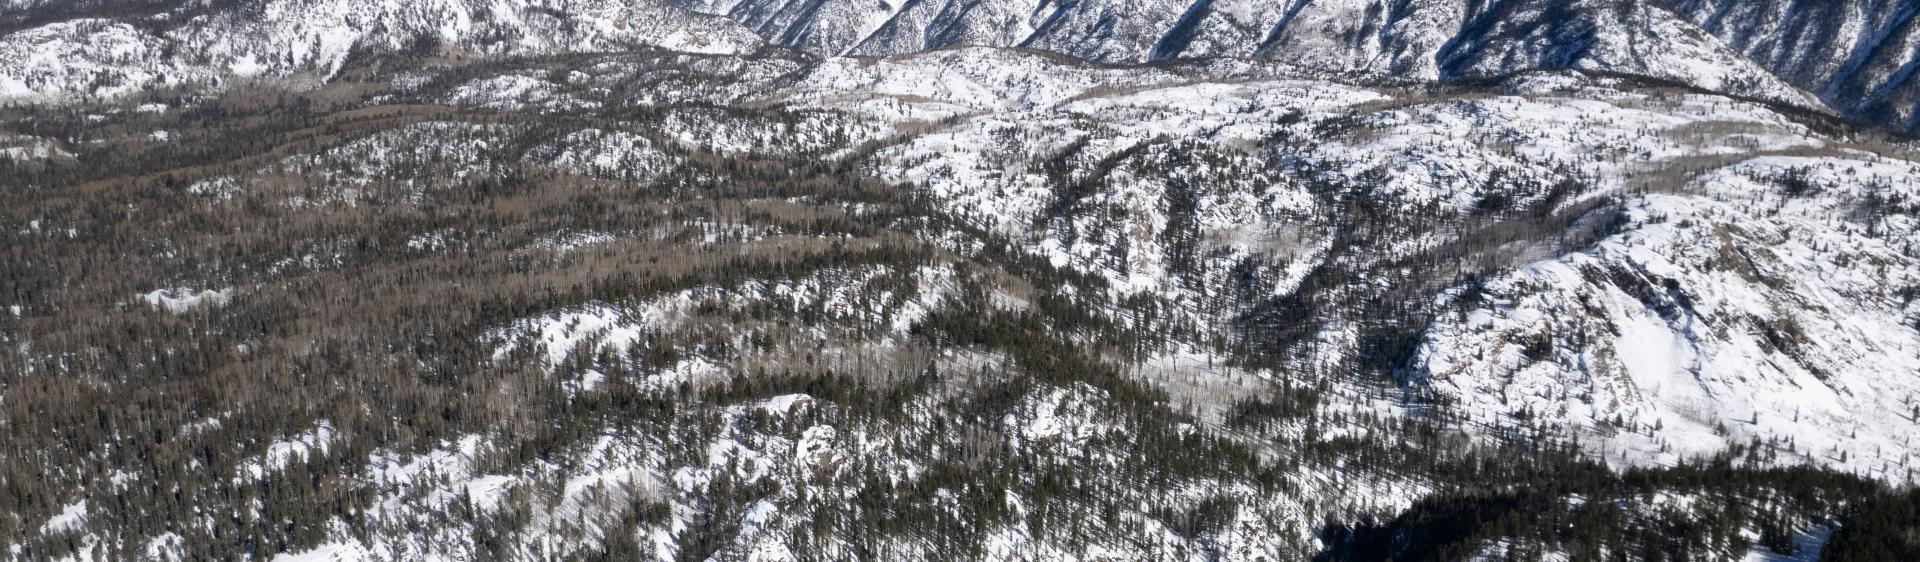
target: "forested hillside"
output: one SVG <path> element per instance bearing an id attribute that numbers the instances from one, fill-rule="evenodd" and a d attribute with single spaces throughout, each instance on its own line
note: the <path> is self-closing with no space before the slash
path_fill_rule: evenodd
<path id="1" fill-rule="evenodd" d="M 1727 81 L 1688 69 L 1518 63 L 1453 73 L 1450 61 L 1518 59 L 1454 42 L 1428 75 L 1329 70 L 1278 52 L 1311 28 L 1278 29 L 1259 56 L 1197 56 L 1223 6 L 1187 9 L 1194 32 L 1144 58 L 1102 56 L 1042 42 L 968 48 L 931 43 L 868 58 L 808 51 L 828 34 L 761 38 L 791 10 L 755 7 L 630 2 L 128 2 L 4 3 L 0 19 L 0 287 L 0 559 L 26 560 L 1902 560 L 1920 557 L 1913 435 L 1920 433 L 1920 153 L 1897 121 L 1864 121 L 1789 75 Z M 1663 54 L 1745 74 L 1754 45 L 1721 42 L 1712 26 L 1686 35 L 1714 55 Z M 1598 2 L 1476 7 L 1569 24 Z M 1483 32 L 1527 45 L 1540 29 L 1514 14 Z M 869 34 L 878 37 L 935 3 L 908 3 Z M 190 55 L 167 47 L 217 35 L 229 46 Z M 1409 2 L 1369 16 L 1415 26 Z M 1298 3 L 1289 17 L 1312 19 L 1334 4 Z"/>

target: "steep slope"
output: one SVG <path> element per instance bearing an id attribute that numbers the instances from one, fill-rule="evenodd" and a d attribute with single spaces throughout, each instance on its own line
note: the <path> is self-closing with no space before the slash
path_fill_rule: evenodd
<path id="1" fill-rule="evenodd" d="M 759 39 L 725 20 L 698 15 L 653 1 L 549 0 L 486 2 L 463 0 L 390 0 L 379 2 L 279 0 L 244 6 L 226 5 L 217 8 L 189 5 L 158 10 L 139 18 L 122 18 L 119 5 L 105 4 L 83 13 L 60 12 L 59 20 L 12 31 L 0 39 L 0 96 L 10 99 L 50 99 L 81 95 L 114 96 L 144 89 L 213 84 L 252 77 L 290 78 L 310 84 L 331 78 L 355 55 L 406 53 L 418 56 L 506 56 L 548 53 L 623 50 L 645 45 L 695 52 L 745 53 L 759 48 Z"/>
<path id="2" fill-rule="evenodd" d="M 1737 1 L 1720 0 L 1663 0 L 1666 5 L 1790 82 L 1815 93 L 1842 113 L 1908 130 L 1917 126 L 1915 106 L 1920 104 L 1920 86 L 1912 78 L 1920 62 L 1920 5 L 1896 0 L 1858 0 L 1843 2 L 1788 0 Z"/>
<path id="3" fill-rule="evenodd" d="M 1117 299 L 1140 293 L 1179 302 L 1176 324 L 1238 328 L 1282 358 L 1288 372 L 1345 373 L 1385 367 L 1452 404 L 1468 424 L 1490 433 L 1579 439 L 1610 460 L 1628 465 L 1670 463 L 1764 442 L 1771 462 L 1823 464 L 1891 480 L 1910 480 L 1907 436 L 1920 430 L 1910 411 L 1920 403 L 1915 325 L 1912 190 L 1920 171 L 1905 144 L 1859 144 L 1821 132 L 1833 124 L 1765 105 L 1604 75 L 1541 72 L 1499 81 L 1491 92 L 1427 94 L 1286 79 L 1287 66 L 1256 71 L 1268 79 L 1222 81 L 1249 68 L 1209 63 L 1134 71 L 970 48 L 873 63 L 828 60 L 797 84 L 792 101 L 898 123 L 960 122 L 900 140 L 873 153 L 881 178 L 918 185 L 952 213 L 1025 243 L 1054 263 L 1104 277 Z"/>
<path id="4" fill-rule="evenodd" d="M 1457 308 L 1428 331 L 1415 362 L 1416 374 L 1459 402 L 1476 423 L 1518 433 L 1546 425 L 1570 429 L 1608 459 L 1623 464 L 1668 463 L 1747 442 L 1758 454 L 1786 463 L 1811 462 L 1881 478 L 1910 480 L 1915 413 L 1920 404 L 1916 333 L 1914 227 L 1909 210 L 1916 169 L 1911 161 L 1844 149 L 1801 148 L 1769 150 L 1636 200 L 1624 210 L 1622 232 L 1580 252 L 1525 266 L 1449 297 Z"/>
<path id="5" fill-rule="evenodd" d="M 79 94 L 112 95 L 144 87 L 226 82 L 250 76 L 292 77 L 310 83 L 332 78 L 355 52 L 495 57 L 558 52 L 594 52 L 648 45 L 685 51 L 743 53 L 759 47 L 749 30 L 774 43 L 826 55 L 885 56 L 968 44 L 1037 48 L 1098 62 L 1123 63 L 1186 57 L 1260 57 L 1324 73 L 1427 80 L 1498 75 L 1533 68 L 1583 68 L 1641 74 L 1814 107 L 1821 104 L 1659 4 L 1600 0 L 1520 0 L 1480 3 L 1457 0 L 1200 1 L 1027 3 L 1010 0 L 865 2 L 843 0 L 680 2 L 688 11 L 657 2 L 531 1 L 488 4 L 465 0 L 413 0 L 376 3 L 288 1 L 251 6 L 160 6 L 137 3 L 81 8 L 34 7 L 17 12 L 21 23 L 0 41 L 0 93 L 17 100 Z M 1887 71 L 1803 70 L 1796 66 L 1791 77 L 1856 115 L 1880 117 L 1863 103 L 1900 103 L 1879 93 Z M 1843 67 L 1886 68 L 1862 45 L 1860 61 Z M 1818 43 L 1793 43 L 1799 54 L 1822 48 Z M 1808 72 L 1835 74 L 1824 80 L 1800 80 Z M 693 12 L 727 16 L 739 26 Z M 1723 34 L 1752 46 L 1745 34 Z M 1704 7 L 1679 6 L 1697 17 Z"/>
<path id="6" fill-rule="evenodd" d="M 1661 6 L 1645 1 L 1583 0 L 1519 0 L 1488 2 L 1457 0 L 1271 0 L 1030 3 L 1010 0 L 967 1 L 947 0 L 872 3 L 843 0 L 781 1 L 746 0 L 732 4 L 688 3 L 691 8 L 740 19 L 773 42 L 820 53 L 881 56 L 963 45 L 1017 46 L 1043 49 L 1101 62 L 1140 62 L 1182 57 L 1265 57 L 1324 72 L 1430 79 L 1497 75 L 1532 68 L 1588 68 L 1669 78 L 1711 88 L 1814 106 L 1820 104 Z"/>

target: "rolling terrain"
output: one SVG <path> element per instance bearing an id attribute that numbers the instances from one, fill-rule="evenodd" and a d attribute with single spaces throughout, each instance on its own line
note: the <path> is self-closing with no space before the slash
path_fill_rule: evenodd
<path id="1" fill-rule="evenodd" d="M 0 436 L 0 556 L 21 560 L 683 559 L 688 560 L 1410 560 L 1872 560 L 1912 553 L 1913 434 L 1920 433 L 1920 153 L 1908 136 L 1899 51 L 1910 14 L 1880 3 L 1503 1 L 1101 3 L 913 2 L 267 1 L 7 3 L 0 13 Z"/>

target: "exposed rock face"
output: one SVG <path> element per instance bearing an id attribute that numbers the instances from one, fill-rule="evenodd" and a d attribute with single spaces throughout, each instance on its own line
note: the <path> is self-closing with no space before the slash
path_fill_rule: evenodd
<path id="1" fill-rule="evenodd" d="M 1817 103 L 1666 8 L 1646 1 L 1582 0 L 1253 0 L 1029 2 L 1012 0 L 871 2 L 854 0 L 743 0 L 735 3 L 687 2 L 688 8 L 733 17 L 775 43 L 824 54 L 887 55 L 964 45 L 1041 48 L 1103 63 L 1147 62 L 1178 57 L 1258 57 L 1287 62 L 1320 72 L 1353 73 L 1425 79 L 1494 75 L 1532 68 L 1594 68 L 1674 79 L 1707 87 L 1809 104 Z"/>
<path id="2" fill-rule="evenodd" d="M 1662 0 L 1673 10 L 1792 84 L 1815 93 L 1841 113 L 1909 131 L 1916 126 L 1915 106 L 1920 103 L 1920 85 L 1914 81 L 1914 72 L 1920 65 L 1920 4 L 1898 0 L 1856 0 L 1837 2 L 1810 0 Z"/>

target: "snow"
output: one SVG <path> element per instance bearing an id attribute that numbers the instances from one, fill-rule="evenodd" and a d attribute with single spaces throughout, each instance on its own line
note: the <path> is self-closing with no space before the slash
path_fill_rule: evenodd
<path id="1" fill-rule="evenodd" d="M 0 147 L 0 157 L 15 160 L 41 160 L 55 158 L 72 158 L 74 155 L 52 140 L 28 137 L 14 137 L 12 138 L 0 138 L 0 142 L 4 142 L 18 145 L 12 146 Z"/>
<path id="2" fill-rule="evenodd" d="M 616 236 L 610 233 L 595 231 L 573 231 L 571 232 L 557 233 L 543 238 L 535 243 L 535 247 L 558 253 L 563 253 L 594 245 L 607 243 L 616 240 Z"/>
<path id="3" fill-rule="evenodd" d="M 490 512 L 496 510 L 507 493 L 514 484 L 518 483 L 518 479 L 510 476 L 502 475 L 488 475 L 475 478 L 465 483 L 465 493 L 476 508 L 484 512 Z"/>
<path id="4" fill-rule="evenodd" d="M 88 517 L 87 501 L 83 500 L 62 506 L 60 512 L 46 522 L 41 529 L 42 535 L 78 530 L 84 525 Z"/>
<path id="5" fill-rule="evenodd" d="M 1473 419 L 1500 428 L 1515 424 L 1506 415 L 1523 411 L 1550 425 L 1570 429 L 1612 462 L 1623 465 L 1665 464 L 1756 440 L 1779 443 L 1779 455 L 1762 461 L 1781 464 L 1816 463 L 1896 482 L 1911 478 L 1903 452 L 1920 428 L 1910 416 L 1920 382 L 1884 372 L 1920 372 L 1920 335 L 1910 327 L 1911 311 L 1891 292 L 1920 276 L 1920 264 L 1902 250 L 1917 230 L 1906 217 L 1883 218 L 1877 237 L 1831 226 L 1836 217 L 1854 217 L 1851 206 L 1834 197 L 1861 197 L 1873 189 L 1912 190 L 1912 186 L 1873 183 L 1920 172 L 1920 165 L 1901 161 L 1822 157 L 1760 156 L 1699 175 L 1688 194 L 1648 194 L 1629 207 L 1633 226 L 1589 249 L 1521 268 L 1487 284 L 1489 303 L 1457 319 L 1444 319 L 1430 331 L 1417 362 L 1438 390 L 1461 401 Z M 1773 184 L 1756 180 L 1804 169 L 1820 194 L 1788 198 Z M 1514 348 L 1538 333 L 1553 340 L 1551 356 L 1528 358 Z"/>
<path id="6" fill-rule="evenodd" d="M 1657 395 L 1665 396 L 1673 392 L 1687 392 L 1683 381 L 1669 381 L 1669 377 L 1684 375 L 1698 368 L 1689 348 L 1665 324 L 1658 321 L 1657 316 L 1637 315 L 1618 321 L 1621 332 L 1619 346 L 1626 373 L 1636 386 Z"/>
<path id="7" fill-rule="evenodd" d="M 245 77 L 256 76 L 263 74 L 268 70 L 267 66 L 259 61 L 256 56 L 250 54 L 238 58 L 228 65 L 228 71 L 237 76 Z"/>
<path id="8" fill-rule="evenodd" d="M 240 462 L 242 474 L 236 477 L 236 482 L 245 479 L 259 480 L 296 462 L 306 462 L 312 460 L 316 455 L 323 454 L 330 449 L 334 441 L 335 431 L 330 422 L 322 420 L 312 429 L 295 435 L 285 437 L 270 444 L 261 455 Z"/>
<path id="9" fill-rule="evenodd" d="M 540 79 L 521 75 L 502 75 L 479 79 L 455 88 L 447 96 L 448 103 L 457 105 L 493 109 L 537 109 L 547 111 L 561 111 L 593 107 L 596 103 L 564 95 L 556 85 Z"/>
<path id="10" fill-rule="evenodd" d="M 894 95 L 952 100 L 995 112 L 917 137 L 881 152 L 883 178 L 922 186 L 952 210 L 1016 238 L 1025 238 L 1056 197 L 1041 169 L 1047 155 L 1081 146 L 1086 163 L 1143 149 L 1149 157 L 1165 157 L 1160 139 L 1204 130 L 1203 141 L 1224 146 L 1250 170 L 1262 168 L 1253 145 L 1282 129 L 1281 116 L 1300 111 L 1337 111 L 1343 107 L 1382 99 L 1382 95 L 1348 87 L 1286 80 L 1243 83 L 1195 83 L 1158 87 L 1154 76 L 1103 74 L 1078 68 L 1062 68 L 1065 80 L 988 74 L 979 78 L 1015 82 L 1029 89 L 987 97 L 951 95 L 918 83 L 866 82 L 835 87 L 877 88 Z M 1041 237 L 1031 243 L 1057 266 L 1072 266 L 1105 275 L 1120 293 L 1168 291 L 1171 278 L 1158 235 L 1168 226 L 1159 211 L 1166 194 L 1165 179 L 1122 165 L 1113 170 L 1095 208 L 1127 209 L 1126 214 L 1080 221 L 1065 229 L 1080 232 L 1111 229 L 1125 234 L 1134 250 L 1126 261 L 1118 261 L 1111 247 L 1096 240 Z M 1266 234 L 1283 228 L 1270 222 L 1312 207 L 1312 197 L 1280 177 L 1221 171 L 1203 178 L 1181 178 L 1210 188 L 1198 209 L 1208 241 L 1217 241 L 1233 255 L 1218 259 L 1223 263 L 1273 249 Z M 917 115 L 860 102 L 840 108 L 905 123 L 919 120 Z M 923 73 L 913 66 L 953 63 L 928 55 L 896 62 L 890 72 L 911 77 Z M 854 80 L 837 74 L 843 69 L 827 68 L 808 80 L 833 82 Z M 923 71 L 928 74 L 955 72 L 944 66 Z M 813 99 L 805 89 L 794 94 L 797 101 Z"/>
<path id="11" fill-rule="evenodd" d="M 1102 70 L 994 49 L 965 48 L 925 53 L 910 57 L 872 61 L 857 59 L 829 59 L 811 70 L 788 96 L 832 103 L 881 96 L 910 101 L 928 100 L 980 110 L 1005 110 L 1041 107 L 1064 102 L 1106 80 L 1122 79 L 1138 83 L 1172 81 L 1172 76 L 1150 71 Z M 858 93 L 860 97 L 848 99 L 851 93 Z"/>
<path id="12" fill-rule="evenodd" d="M 770 412 L 786 414 L 795 412 L 796 406 L 810 405 L 814 399 L 808 394 L 786 394 L 767 399 L 763 404 L 763 408 Z"/>
<path id="13" fill-rule="evenodd" d="M 154 308 L 177 314 L 182 314 L 201 306 L 223 306 L 232 298 L 233 289 L 207 290 L 200 290 L 189 288 L 157 289 L 139 296 Z"/>
<path id="14" fill-rule="evenodd" d="M 1789 555 L 1777 553 L 1763 546 L 1756 545 L 1743 559 L 1744 562 L 1817 562 L 1825 546 L 1837 529 L 1835 524 L 1827 523 L 1804 529 L 1796 530 L 1794 534 L 1794 553 Z"/>
<path id="15" fill-rule="evenodd" d="M 1408 381 L 1443 395 L 1486 440 L 1517 431 L 1578 440 L 1614 466 L 1664 465 L 1756 440 L 1794 442 L 1773 464 L 1815 463 L 1891 481 L 1905 480 L 1920 381 L 1885 374 L 1920 373 L 1914 306 L 1897 293 L 1920 280 L 1909 246 L 1919 225 L 1907 212 L 1867 218 L 1856 210 L 1871 197 L 1913 193 L 1914 163 L 1858 150 L 1759 105 L 1688 92 L 1647 93 L 1576 73 L 1532 73 L 1471 96 L 1283 78 L 1248 79 L 1207 68 L 1090 66 L 1008 51 L 969 48 L 878 60 L 833 58 L 803 69 L 762 100 L 788 119 L 759 124 L 694 104 L 665 113 L 659 129 L 583 128 L 508 156 L 600 179 L 645 181 L 674 171 L 686 150 L 732 154 L 851 155 L 845 144 L 886 141 L 867 163 L 881 178 L 922 190 L 932 204 L 1060 267 L 1094 275 L 1111 294 L 1088 296 L 1074 286 L 996 288 L 994 305 L 1020 310 L 1037 291 L 1099 303 L 1140 295 L 1166 305 L 1162 322 L 1220 331 L 1238 316 L 1237 302 L 1289 295 L 1330 259 L 1337 233 L 1324 222 L 1328 201 L 1357 196 L 1446 219 L 1469 215 L 1487 195 L 1516 195 L 1524 209 L 1545 194 L 1504 192 L 1495 175 L 1579 183 L 1564 205 L 1619 196 L 1625 225 L 1592 245 L 1533 247 L 1488 279 L 1477 301 L 1460 288 L 1438 298 Z M 576 449 L 504 470 L 490 456 L 501 435 L 469 434 L 416 454 L 381 449 L 367 459 L 373 528 L 419 528 L 466 501 L 484 513 L 534 489 L 527 537 L 581 537 L 556 549 L 591 547 L 606 507 L 639 497 L 671 503 L 669 523 L 630 531 L 666 553 L 688 521 L 688 495 L 724 472 L 777 485 L 741 515 L 741 551 L 750 559 L 790 559 L 781 503 L 811 475 L 832 476 L 844 462 L 872 462 L 901 483 L 915 478 L 918 460 L 876 456 L 894 435 L 812 422 L 812 413 L 837 406 L 803 393 L 720 407 L 719 434 L 691 446 L 706 454 L 706 465 L 670 466 L 660 436 L 626 427 L 592 428 Z M 482 336 L 498 358 L 543 348 L 533 359 L 556 371 L 573 353 L 621 352 L 706 311 L 825 315 L 798 335 L 829 338 L 837 325 L 871 326 L 856 344 L 818 350 L 830 361 L 888 352 L 964 285 L 951 262 L 904 271 L 882 266 L 834 268 L 693 288 L 621 302 L 589 302 L 505 322 Z M 325 156 L 357 164 L 328 178 L 329 194 L 301 204 L 355 204 L 368 186 L 397 175 L 410 190 L 477 174 L 521 139 L 522 129 L 447 121 L 412 125 L 334 145 Z M 1208 344 L 1178 341 L 1147 351 L 1125 374 L 1153 384 L 1196 413 L 1179 431 L 1219 430 L 1222 406 L 1299 373 L 1233 367 Z M 1080 456 L 1118 428 L 1102 419 L 1104 392 L 1081 383 L 1033 390 L 985 425 L 1017 446 Z M 507 110 L 585 110 L 627 75 L 598 68 L 565 76 L 504 74 L 460 84 L 442 102 Z M 1257 506 L 1270 516 L 1315 513 L 1305 502 L 1338 503 L 1350 512 L 1397 511 L 1429 491 L 1422 483 L 1311 465 L 1283 479 L 1318 493 Z M 254 74 L 337 70 L 345 44 L 384 39 L 319 16 L 286 32 L 286 50 L 213 57 Z M 1141 530 L 1136 542 L 1073 552 L 1027 535 L 1018 525 L 988 530 L 989 558 L 1152 557 L 1191 545 L 1163 523 L 1125 513 Z M 326 544 L 276 560 L 458 558 L 467 529 L 445 528 L 410 552 L 411 538 L 332 532 Z M 327 422 L 270 441 L 236 468 L 241 480 L 262 478 L 334 447 L 335 429 Z M 578 229 L 539 235 L 515 257 L 586 259 L 623 239 L 667 233 Z M 727 378 L 760 360 L 691 354 L 632 383 L 647 391 Z M 1311 527 L 1283 531 L 1245 515 L 1211 538 L 1246 559 L 1280 539 L 1313 541 Z M 1333 365 L 1358 348 L 1363 318 L 1334 318 L 1308 337 L 1318 344 L 1303 366 Z M 138 295 L 148 306 L 175 314 L 227 304 L 235 289 L 171 288 Z M 1323 413 L 1397 415 L 1400 407 L 1354 386 L 1334 385 Z M 778 239 L 787 233 L 693 222 L 695 245 Z M 588 367 L 554 375 L 569 396 L 604 391 L 608 373 Z M 195 182 L 188 192 L 223 199 L 254 187 L 247 172 Z M 350 2 L 314 2 L 312 8 L 276 3 L 272 17 L 361 15 Z M 490 6 L 496 25 L 542 30 L 519 0 Z M 539 53 L 561 40 L 536 34 L 478 47 L 498 53 Z M 441 252 L 465 238 L 447 230 L 412 234 L 407 249 Z M 1432 233 L 1395 240 L 1382 260 L 1455 241 Z M 1238 482 L 1192 482 L 1174 500 L 1251 491 Z M 1803 169 L 1814 194 L 1789 197 L 1770 177 Z M 590 22 L 574 40 L 613 46 L 626 31 Z M 432 31 L 462 37 L 484 25 L 455 11 Z M 47 529 L 79 528 L 89 515 L 85 502 L 67 505 Z M 1087 180 L 1095 188 L 1062 206 L 1059 182 Z M 687 28 L 673 28 L 661 43 L 710 47 Z M 1366 427 L 1319 427 L 1320 439 L 1355 437 Z M 1235 274 L 1257 279 L 1243 295 L 1220 286 Z M 179 536 L 160 536 L 149 551 L 180 552 Z M 418 177 L 403 174 L 422 159 L 447 163 Z M 1801 538 L 1817 548 L 1832 530 L 1819 526 Z M 256 172 L 317 163 L 295 156 Z M 283 263 L 338 263 L 338 256 L 308 256 Z M 188 424 L 183 433 L 220 425 L 218 417 Z M 956 350 L 941 361 L 987 363 Z M 853 119 L 844 139 L 822 134 Z M 1301 437 L 1306 428 L 1281 425 L 1276 434 Z M 1029 509 L 1023 497 L 1006 496 L 1016 513 Z M 773 431 L 743 420 L 780 419 Z M 878 30 L 871 12 L 860 35 Z M 1370 271 L 1357 284 L 1386 282 Z"/>
<path id="16" fill-rule="evenodd" d="M 19 78 L 10 75 L 0 74 L 0 98 L 24 98 L 33 96 L 36 94 L 35 90 L 24 81 Z"/>
<path id="17" fill-rule="evenodd" d="M 1566 72 L 1525 74 L 1499 87 L 1503 95 L 1401 98 L 1388 90 L 1300 81 L 1197 81 L 1159 86 L 1151 70 L 1123 77 L 1078 67 L 1046 68 L 1046 62 L 984 63 L 959 59 L 966 49 L 871 62 L 824 63 L 786 95 L 792 100 L 904 124 L 923 118 L 908 107 L 963 105 L 973 112 L 878 153 L 882 177 L 919 186 L 949 211 L 1021 241 L 1054 264 L 1104 276 L 1114 292 L 1207 302 L 1208 294 L 1188 294 L 1164 258 L 1165 179 L 1117 165 L 1076 216 L 1045 218 L 1057 195 L 1033 159 L 1075 149 L 1073 173 L 1131 149 L 1149 163 L 1160 137 L 1195 139 L 1231 153 L 1278 136 L 1288 138 L 1277 156 L 1305 173 L 1406 209 L 1438 208 L 1465 215 L 1499 189 L 1495 171 L 1539 185 L 1566 181 L 1577 187 L 1561 205 L 1624 196 L 1633 225 L 1592 249 L 1557 257 L 1544 246 L 1520 253 L 1528 259 L 1490 283 L 1492 304 L 1444 317 L 1429 330 L 1416 367 L 1437 390 L 1460 400 L 1470 419 L 1494 436 L 1528 415 L 1532 430 L 1575 437 L 1618 466 L 1664 464 L 1717 452 L 1734 443 L 1799 436 L 1799 455 L 1782 454 L 1770 462 L 1836 464 L 1880 478 L 1905 479 L 1903 434 L 1920 432 L 1910 419 L 1864 412 L 1906 412 L 1917 385 L 1872 375 L 1884 368 L 1920 373 L 1910 351 L 1920 344 L 1881 278 L 1920 279 L 1900 250 L 1913 222 L 1891 216 L 1885 241 L 1846 236 L 1793 241 L 1794 233 L 1833 233 L 1851 198 L 1920 174 L 1909 162 L 1849 150 L 1764 106 L 1709 95 L 1621 89 L 1615 79 Z M 1279 259 L 1269 291 L 1285 295 L 1321 261 L 1330 238 L 1298 225 L 1319 203 L 1285 179 L 1238 173 L 1205 183 L 1222 187 L 1201 200 L 1198 227 L 1222 254 L 1196 277 L 1219 280 L 1242 258 Z M 1828 196 L 1786 200 L 1748 177 L 1811 167 Z M 1811 342 L 1795 350 L 1779 350 L 1764 334 L 1775 320 L 1798 325 Z M 1646 302 L 1667 291 L 1666 280 L 1676 280 L 1695 311 L 1671 317 L 1671 303 Z M 1551 357 L 1531 359 L 1518 343 L 1540 334 L 1555 339 Z M 1335 325 L 1324 331 L 1326 349 L 1351 349 L 1355 333 Z M 1725 270 L 1725 258 L 1742 250 L 1766 273 Z M 1603 279 L 1612 270 L 1650 288 L 1653 295 Z M 869 91 L 898 101 L 837 98 L 839 91 Z M 1816 249 L 1864 244 L 1856 256 L 1829 256 Z M 1448 243 L 1440 238 L 1407 239 L 1408 250 Z M 1521 194 L 1517 206 L 1537 205 L 1547 194 Z M 1756 206 L 1784 205 L 1753 224 Z M 1115 239 L 1125 240 L 1127 259 L 1115 256 Z M 1321 123 L 1352 122 L 1328 135 Z M 1042 417 L 1036 437 L 1057 430 Z"/>
<path id="18" fill-rule="evenodd" d="M 269 0 L 252 9 L 219 11 L 161 25 L 141 25 L 105 19 L 75 19 L 17 31 L 0 38 L 0 99 L 54 100 L 84 94 L 117 97 L 151 86 L 224 85 L 239 79 L 278 81 L 299 86 L 313 85 L 337 75 L 354 48 L 401 50 L 417 37 L 433 38 L 485 57 L 607 51 L 643 45 L 710 54 L 749 54 L 765 43 L 747 30 L 714 18 L 683 12 L 663 3 L 585 0 L 558 7 L 550 0 L 469 1 L 465 0 Z M 162 13 L 154 19 L 164 21 L 172 14 Z"/>
<path id="19" fill-rule="evenodd" d="M 626 178 L 643 182 L 657 178 L 672 170 L 680 164 L 680 159 L 663 153 L 647 137 L 626 131 L 594 129 L 585 129 L 568 134 L 559 141 L 533 149 L 529 154 L 558 169 L 573 171 L 596 177 L 615 179 Z"/>
<path id="20" fill-rule="evenodd" d="M 352 562 L 379 559 L 378 555 L 358 543 L 350 542 L 337 542 L 324 544 L 309 550 L 296 553 L 281 553 L 272 558 L 272 562 Z"/>
<path id="21" fill-rule="evenodd" d="M 510 338 L 526 335 L 546 349 L 548 365 L 557 365 L 584 343 L 593 342 L 621 351 L 644 336 L 644 324 L 631 323 L 626 320 L 627 316 L 612 306 L 604 304 L 593 304 L 574 311 L 558 313 L 535 319 L 528 325 L 518 326 L 509 331 L 500 333 L 497 337 Z M 502 357 L 513 349 L 512 344 L 496 350 L 496 357 Z"/>
<path id="22" fill-rule="evenodd" d="M 143 551 L 147 559 L 157 561 L 178 561 L 185 560 L 184 538 L 173 532 L 167 532 L 159 535 L 150 540 Z"/>
<path id="23" fill-rule="evenodd" d="M 833 446 L 838 434 L 834 427 L 822 425 L 811 427 L 804 431 L 801 438 L 794 445 L 792 456 L 795 463 L 817 468 L 835 466 L 838 462 L 839 455 L 834 451 Z"/>

